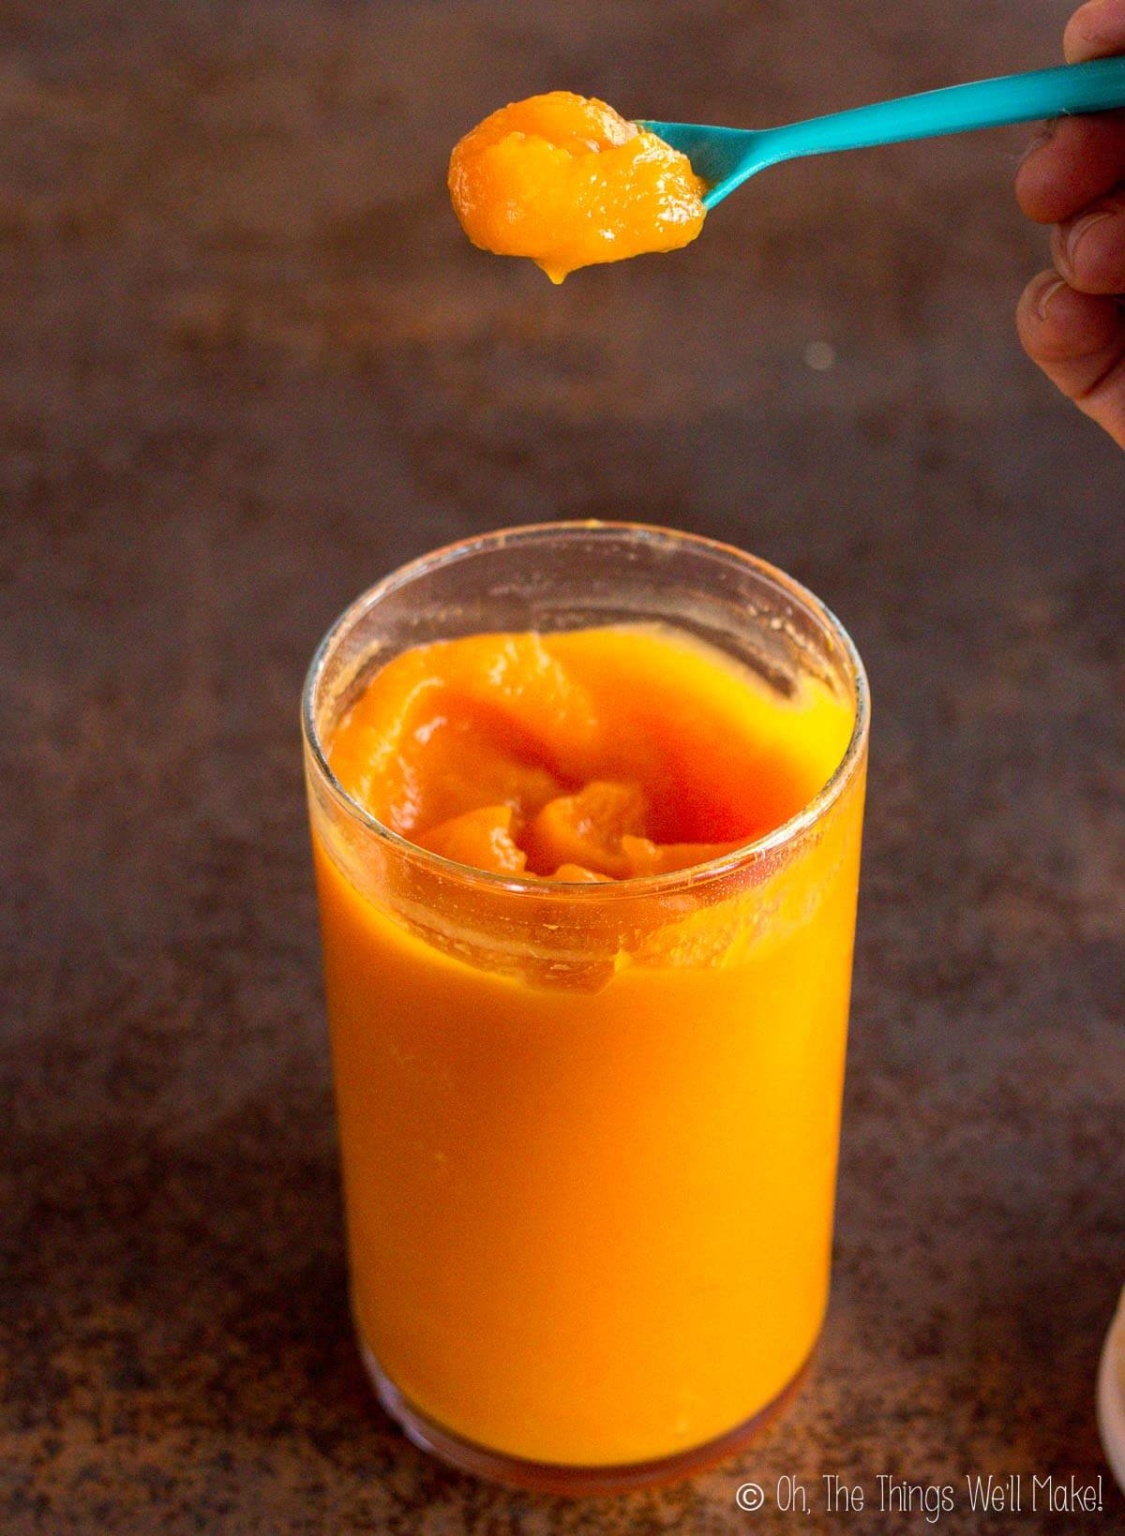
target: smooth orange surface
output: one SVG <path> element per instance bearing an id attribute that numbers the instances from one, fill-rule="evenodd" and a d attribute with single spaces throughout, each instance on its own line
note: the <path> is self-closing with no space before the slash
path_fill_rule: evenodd
<path id="1" fill-rule="evenodd" d="M 360 1333 L 395 1384 L 422 1412 L 471 1441 L 521 1458 L 580 1466 L 646 1461 L 701 1445 L 748 1419 L 784 1389 L 812 1348 L 826 1304 L 863 787 L 860 774 L 811 836 L 710 898 L 684 885 L 664 900 L 647 884 L 571 888 L 541 881 L 557 916 L 586 901 L 576 932 L 592 952 L 613 932 L 600 970 L 560 981 L 533 946 L 489 960 L 487 932 L 504 939 L 503 904 L 539 899 L 464 882 L 444 932 L 416 920 L 421 878 L 380 859 L 360 868 L 335 827 L 313 817 L 345 1179 L 354 1304 Z M 704 648 L 664 630 L 607 629 L 548 636 L 482 636 L 408 651 L 379 672 L 329 743 L 333 771 L 350 791 L 408 837 L 503 872 L 508 859 L 606 874 L 680 844 L 724 845 L 758 835 L 808 802 L 842 759 L 854 712 L 818 683 L 785 700 Z M 595 783 L 619 786 L 588 818 L 574 809 Z"/>
<path id="2" fill-rule="evenodd" d="M 701 199 L 705 189 L 686 157 L 649 132 L 622 118 L 604 102 L 557 90 L 508 105 L 488 117 L 454 146 L 447 178 L 455 211 L 472 243 L 495 253 L 531 257 L 557 283 L 579 267 L 685 246 L 699 235 L 705 214 Z"/>

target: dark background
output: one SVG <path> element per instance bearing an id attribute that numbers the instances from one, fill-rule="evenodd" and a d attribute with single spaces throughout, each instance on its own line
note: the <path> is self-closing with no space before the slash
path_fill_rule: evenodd
<path id="1" fill-rule="evenodd" d="M 930 1530 L 877 1508 L 879 1473 L 958 1488 L 954 1531 L 1051 1531 L 1050 1519 L 967 1514 L 964 1472 L 1104 1476 L 1104 1512 L 1056 1528 L 1122 1529 L 1093 1424 L 1095 1360 L 1125 1273 L 1123 603 L 1125 458 L 1041 379 L 1017 346 L 1011 310 L 1047 250 L 1010 193 L 1024 128 L 795 163 L 765 173 L 717 211 L 690 251 L 579 273 L 557 290 L 535 269 L 470 249 L 445 200 L 444 167 L 454 138 L 503 101 L 556 86 L 604 96 L 628 115 L 767 125 L 879 98 L 1057 61 L 1068 3 L 654 0 L 168 3 L 3 0 L 0 9 L 0 656 L 3 687 L 0 964 L 0 1531 L 526 1533 Z M 401 560 L 458 535 L 511 523 L 593 515 L 695 529 L 749 547 L 809 583 L 846 622 L 867 661 L 876 702 L 832 1312 L 815 1369 L 794 1409 L 739 1462 L 670 1491 L 585 1506 L 507 1493 L 446 1472 L 407 1446 L 374 1405 L 349 1338 L 327 1056 L 299 762 L 297 696 L 313 645 L 345 602 Z M 863 1516 L 827 1516 L 820 1478 L 833 1471 L 868 1489 Z M 773 1507 L 775 1479 L 788 1473 L 808 1484 L 816 1513 L 804 1521 Z M 734 1489 L 753 1476 L 771 1493 L 760 1516 L 735 1510 Z"/>

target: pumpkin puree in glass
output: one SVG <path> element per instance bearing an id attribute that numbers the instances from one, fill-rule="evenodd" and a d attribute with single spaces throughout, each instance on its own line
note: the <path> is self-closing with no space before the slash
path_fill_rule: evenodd
<path id="1" fill-rule="evenodd" d="M 314 831 L 357 1325 L 382 1370 L 421 1413 L 471 1442 L 530 1461 L 585 1466 L 646 1462 L 699 1446 L 747 1421 L 788 1385 L 812 1349 L 826 1305 L 863 788 L 860 773 L 812 835 L 750 861 L 725 882 L 706 873 L 630 881 L 724 856 L 803 810 L 844 758 L 856 715 L 851 702 L 809 678 L 787 696 L 696 640 L 655 625 L 546 634 L 484 635 L 418 646 L 378 670 L 326 741 L 337 782 L 380 822 L 420 847 L 491 873 L 474 876 L 418 855 L 418 870 L 356 875 L 325 829 Z M 502 930 L 514 880 L 546 931 L 570 921 L 578 957 L 562 971 L 544 964 L 532 937 L 509 936 L 500 964 L 472 936 Z M 465 876 L 444 932 L 416 921 L 429 879 Z"/>
<path id="2" fill-rule="evenodd" d="M 699 235 L 706 214 L 701 199 L 705 188 L 685 156 L 648 131 L 621 117 L 605 102 L 559 90 L 508 105 L 489 116 L 454 146 L 447 178 L 454 207 L 466 233 L 476 246 L 500 254 L 531 257 L 556 284 L 577 268 L 685 246 Z"/>

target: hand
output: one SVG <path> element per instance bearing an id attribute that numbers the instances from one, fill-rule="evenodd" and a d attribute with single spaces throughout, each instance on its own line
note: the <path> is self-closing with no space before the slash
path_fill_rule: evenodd
<path id="1" fill-rule="evenodd" d="M 1054 224 L 1051 253 L 1056 267 L 1036 276 L 1021 295 L 1016 323 L 1024 349 L 1062 391 L 1125 448 L 1125 110 L 1064 118 L 1047 125 L 1022 162 L 1016 178 L 1016 196 L 1025 215 L 1038 222 Z M 1125 52 L 1125 0 L 1090 0 L 1071 16 L 1064 35 L 1065 56 L 1070 63 Z"/>

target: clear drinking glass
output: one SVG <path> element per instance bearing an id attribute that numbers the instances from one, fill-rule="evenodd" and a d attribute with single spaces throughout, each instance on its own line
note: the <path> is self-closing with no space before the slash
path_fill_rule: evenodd
<path id="1" fill-rule="evenodd" d="M 303 726 L 345 1190 L 353 1312 L 362 1355 L 382 1403 L 415 1442 L 462 1469 L 525 1487 L 577 1494 L 620 1490 L 687 1473 L 735 1451 L 795 1384 L 816 1342 L 826 1306 L 870 711 L 863 666 L 846 632 L 818 600 L 784 574 L 735 549 L 681 533 L 627 524 L 557 523 L 476 537 L 413 562 L 360 597 L 336 622 L 316 653 L 304 693 Z M 762 680 L 782 707 L 810 677 L 845 703 L 854 725 L 832 778 L 785 825 L 711 863 L 655 877 L 582 885 L 488 874 L 426 852 L 379 823 L 335 781 L 324 750 L 338 721 L 376 670 L 409 646 L 483 632 L 565 630 L 656 623 L 703 641 Z"/>

